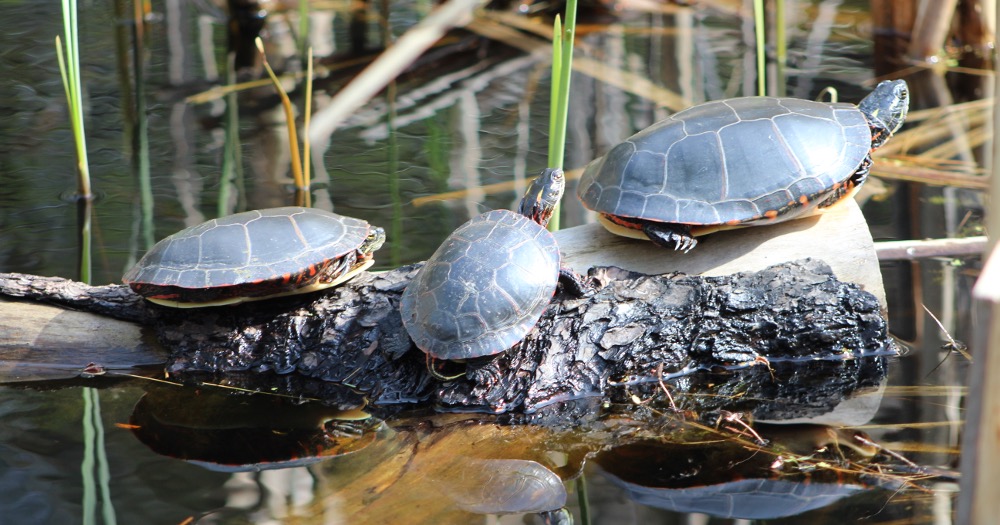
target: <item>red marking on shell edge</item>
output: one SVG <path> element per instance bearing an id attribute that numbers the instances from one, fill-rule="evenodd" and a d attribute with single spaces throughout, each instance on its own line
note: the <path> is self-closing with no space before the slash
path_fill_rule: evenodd
<path id="1" fill-rule="evenodd" d="M 178 300 L 182 295 L 178 293 L 166 293 L 160 294 L 146 296 L 151 299 L 166 300 Z"/>
<path id="2" fill-rule="evenodd" d="M 730 226 L 735 226 L 740 224 L 744 221 L 738 220 L 730 220 L 725 223 Z"/>
<path id="3" fill-rule="evenodd" d="M 292 280 L 292 276 L 290 273 L 286 273 L 281 276 L 282 281 L 284 284 L 288 284 Z"/>
<path id="4" fill-rule="evenodd" d="M 798 201 L 803 205 L 809 204 L 808 203 L 809 201 L 808 196 L 804 195 L 803 195 L 799 197 Z"/>
<path id="5" fill-rule="evenodd" d="M 764 216 L 769 219 L 773 219 L 777 217 L 778 215 L 778 211 L 776 210 L 769 210 L 764 213 Z"/>
<path id="6" fill-rule="evenodd" d="M 626 218 L 618 216 L 608 214 L 604 214 L 604 217 L 613 223 L 617 224 L 626 228 L 638 230 L 642 229 L 641 225 L 638 221 L 630 220 Z"/>

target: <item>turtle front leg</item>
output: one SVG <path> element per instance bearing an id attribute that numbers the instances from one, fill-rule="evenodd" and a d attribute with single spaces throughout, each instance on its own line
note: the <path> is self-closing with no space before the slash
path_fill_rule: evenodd
<path id="1" fill-rule="evenodd" d="M 698 242 L 692 235 L 690 226 L 676 223 L 664 223 L 652 221 L 645 221 L 642 225 L 642 232 L 655 244 L 662 247 L 687 252 L 694 248 Z"/>
<path id="2" fill-rule="evenodd" d="M 558 286 L 565 292 L 570 294 L 578 298 L 592 295 L 595 291 L 599 282 L 595 278 L 588 276 L 582 276 L 571 268 L 564 266 L 560 266 Z"/>
<path id="3" fill-rule="evenodd" d="M 320 282 L 332 282 L 349 272 L 358 260 L 357 252 L 353 251 L 346 254 L 338 260 L 329 265 L 323 271 L 323 275 L 317 280 Z"/>
<path id="4" fill-rule="evenodd" d="M 862 162 L 855 172 L 849 179 L 838 185 L 836 189 L 827 196 L 818 206 L 820 208 L 826 208 L 854 195 L 856 189 L 864 183 L 868 177 L 872 163 L 871 155 L 869 154 Z"/>

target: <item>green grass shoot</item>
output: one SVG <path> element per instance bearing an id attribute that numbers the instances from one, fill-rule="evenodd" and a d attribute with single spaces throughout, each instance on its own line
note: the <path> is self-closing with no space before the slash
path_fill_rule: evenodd
<path id="1" fill-rule="evenodd" d="M 65 51 L 59 35 L 55 40 L 58 62 L 69 109 L 69 113 L 76 151 L 78 174 L 78 191 L 79 197 L 88 199 L 92 197 L 84 127 L 82 103 L 82 94 L 80 85 L 78 29 L 77 18 L 77 6 L 75 0 L 64 0 L 62 3 L 63 9 L 64 31 L 66 36 Z"/>
<path id="2" fill-rule="evenodd" d="M 754 17 L 756 52 L 757 76 L 757 95 L 762 96 L 766 95 L 766 80 L 765 69 L 766 65 L 765 44 L 765 25 L 764 0 L 754 0 Z"/>
<path id="3" fill-rule="evenodd" d="M 566 23 L 563 28 L 559 16 L 554 20 L 550 118 L 548 160 L 548 167 L 563 169 L 564 165 L 565 146 L 568 109 L 577 8 L 577 0 L 569 0 L 566 4 Z M 559 229 L 560 217 L 558 204 L 548 225 L 551 232 Z"/>
<path id="4" fill-rule="evenodd" d="M 63 0 L 62 4 L 63 12 L 64 30 L 66 38 L 65 50 L 60 36 L 56 36 L 55 41 L 58 62 L 62 81 L 67 100 L 77 161 L 77 196 L 82 207 L 80 230 L 80 256 L 79 265 L 80 281 L 90 283 L 92 279 L 92 241 L 90 205 L 93 199 L 91 187 L 83 117 L 78 32 L 77 7 L 76 0 Z"/>

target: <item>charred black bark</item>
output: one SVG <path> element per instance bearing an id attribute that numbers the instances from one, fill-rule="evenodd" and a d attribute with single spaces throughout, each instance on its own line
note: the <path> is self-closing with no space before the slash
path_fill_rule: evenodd
<path id="1" fill-rule="evenodd" d="M 157 307 L 139 300 L 124 286 L 90 287 L 67 281 L 48 280 L 34 287 L 26 277 L 0 274 L 0 294 L 54 302 L 154 326 L 160 340 L 171 352 L 166 371 L 182 379 L 210 374 L 215 379 L 250 388 L 275 389 L 293 395 L 331 397 L 341 384 L 363 393 L 375 406 L 394 406 L 405 403 L 430 403 L 450 409 L 531 414 L 563 402 L 611 402 L 658 396 L 667 405 L 659 381 L 669 385 L 679 408 L 704 412 L 745 407 L 760 414 L 789 411 L 827 410 L 849 391 L 876 385 L 885 375 L 885 357 L 893 352 L 877 299 L 855 285 L 838 281 L 823 262 L 806 260 L 724 277 L 701 277 L 678 274 L 650 276 L 612 268 L 596 268 L 590 273 L 602 283 L 590 297 L 557 296 L 529 337 L 506 353 L 466 363 L 463 376 L 442 383 L 428 372 L 424 353 L 413 346 L 402 325 L 398 310 L 399 296 L 418 266 L 366 275 L 324 294 L 249 303 L 233 307 L 184 310 Z M 708 391 L 724 397 L 686 397 L 683 393 Z M 761 408 L 760 399 L 772 400 Z"/>
<path id="2" fill-rule="evenodd" d="M 63 278 L 13 273 L 0 273 L 0 298 L 25 299 L 54 305 L 76 310 L 86 311 L 122 320 L 145 324 L 151 323 L 155 317 L 147 302 L 123 285 L 92 286 L 87 284 Z"/>

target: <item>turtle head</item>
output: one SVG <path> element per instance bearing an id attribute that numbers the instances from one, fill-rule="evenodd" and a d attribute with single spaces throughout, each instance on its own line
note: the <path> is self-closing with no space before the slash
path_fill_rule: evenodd
<path id="1" fill-rule="evenodd" d="M 561 198 L 565 187 L 565 177 L 563 171 L 557 168 L 546 168 L 530 185 L 520 203 L 518 212 L 545 227 L 548 223 L 554 211 L 556 205 Z"/>
<path id="2" fill-rule="evenodd" d="M 893 134 L 900 128 L 906 116 L 909 102 L 909 96 L 907 84 L 904 80 L 881 81 L 870 95 L 866 97 L 859 103 L 858 108 L 865 116 L 872 130 L 872 149 L 878 148 Z"/>
<path id="3" fill-rule="evenodd" d="M 369 230 L 368 234 L 366 238 L 358 249 L 359 252 L 366 255 L 370 255 L 381 247 L 384 243 L 386 236 L 384 229 L 373 225 Z"/>

